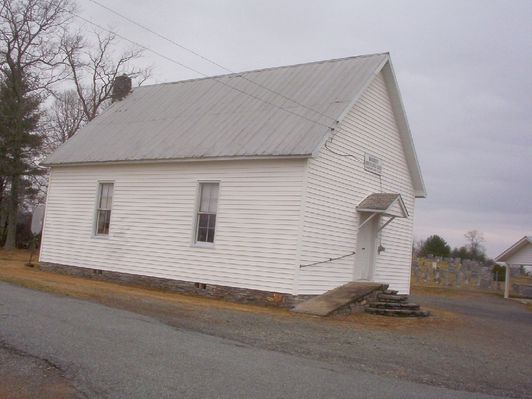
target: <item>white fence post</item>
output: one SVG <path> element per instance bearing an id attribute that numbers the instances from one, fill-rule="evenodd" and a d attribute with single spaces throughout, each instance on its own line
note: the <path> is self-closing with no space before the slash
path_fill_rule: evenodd
<path id="1" fill-rule="evenodd" d="M 510 279 L 510 265 L 508 264 L 506 264 L 505 279 L 505 285 L 504 294 L 504 298 L 509 298 Z"/>

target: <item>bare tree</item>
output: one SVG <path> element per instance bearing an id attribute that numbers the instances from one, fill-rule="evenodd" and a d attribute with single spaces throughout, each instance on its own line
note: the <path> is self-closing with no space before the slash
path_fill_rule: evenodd
<path id="1" fill-rule="evenodd" d="M 422 249 L 425 243 L 425 240 L 421 239 L 417 239 L 419 240 L 414 240 L 412 246 L 412 250 L 413 256 L 419 257 L 421 253 L 421 249 Z"/>
<path id="2" fill-rule="evenodd" d="M 96 32 L 92 41 L 84 38 L 80 33 L 65 35 L 61 43 L 61 47 L 68 73 L 68 78 L 72 84 L 72 88 L 56 94 L 53 103 L 46 113 L 45 120 L 46 153 L 50 152 L 75 134 L 84 124 L 93 119 L 111 103 L 112 97 L 113 85 L 117 77 L 124 74 L 135 80 L 137 85 L 144 83 L 151 73 L 151 68 L 142 68 L 134 65 L 142 56 L 142 51 L 138 49 L 133 49 L 122 51 L 117 51 L 118 43 L 116 36 L 110 33 L 102 34 Z"/>
<path id="3" fill-rule="evenodd" d="M 30 91 L 49 91 L 52 85 L 65 78 L 62 53 L 60 44 L 69 20 L 74 9 L 73 3 L 69 0 L 3 0 L 0 9 L 0 68 L 3 74 L 24 75 Z"/>
<path id="4" fill-rule="evenodd" d="M 483 238 L 483 233 L 477 230 L 472 230 L 467 232 L 464 236 L 467 242 L 467 248 L 472 256 L 475 258 L 483 258 L 485 250 L 483 245 L 482 245 L 485 241 L 484 236 Z"/>
<path id="5" fill-rule="evenodd" d="M 0 173 L 4 181 L 3 186 L 6 191 L 4 196 L 7 212 L 7 230 L 4 248 L 11 249 L 15 247 L 17 215 L 21 200 L 27 187 L 27 177 L 40 173 L 34 166 L 34 159 L 42 144 L 42 139 L 38 134 L 39 111 L 41 102 L 50 91 L 53 84 L 64 78 L 64 65 L 60 46 L 65 27 L 74 8 L 70 0 L 3 0 L 0 6 L 0 71 L 1 93 L 0 100 L 2 109 L 0 127 Z"/>
<path id="6" fill-rule="evenodd" d="M 76 91 L 72 89 L 61 92 L 56 95 L 53 103 L 47 111 L 45 117 L 44 127 L 46 144 L 44 150 L 48 153 L 73 136 L 85 122 L 86 118 L 81 101 Z"/>
<path id="7" fill-rule="evenodd" d="M 85 122 L 93 119 L 110 104 L 113 84 L 117 76 L 124 74 L 137 81 L 138 85 L 142 84 L 150 75 L 150 68 L 140 68 L 132 65 L 142 57 L 142 49 L 131 49 L 117 53 L 117 37 L 111 33 L 102 34 L 95 31 L 94 35 L 95 39 L 93 43 L 83 38 L 82 34 L 69 35 L 62 41 L 62 48 L 74 87 L 79 99 L 80 105 L 83 112 Z"/>

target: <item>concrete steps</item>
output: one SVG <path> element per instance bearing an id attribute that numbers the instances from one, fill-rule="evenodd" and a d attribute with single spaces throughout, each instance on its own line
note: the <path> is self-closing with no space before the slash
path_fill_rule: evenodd
<path id="1" fill-rule="evenodd" d="M 408 303 L 409 295 L 400 295 L 396 290 L 388 290 L 388 286 L 383 284 L 366 282 L 350 282 L 299 304 L 292 309 L 293 312 L 302 313 L 319 316 L 327 316 L 334 312 L 352 312 L 354 304 L 359 303 L 360 309 L 370 314 L 385 316 L 404 317 L 426 317 L 430 315 L 430 312 L 421 310 L 419 304 Z"/>
<path id="2" fill-rule="evenodd" d="M 400 302 L 403 303 L 408 301 L 408 296 L 406 295 L 400 295 L 382 294 L 378 294 L 377 296 L 380 301 L 385 302 L 396 303 Z"/>
<path id="3" fill-rule="evenodd" d="M 396 291 L 387 290 L 377 294 L 377 300 L 368 302 L 368 306 L 364 309 L 366 313 L 385 316 L 404 317 L 426 317 L 430 315 L 430 312 L 421 310 L 419 305 L 417 304 L 408 303 L 408 295 L 398 295 Z"/>
<path id="4" fill-rule="evenodd" d="M 341 308 L 353 303 L 361 301 L 370 295 L 377 291 L 383 292 L 389 287 L 383 284 L 367 282 L 350 282 L 297 305 L 292 310 L 293 312 L 302 313 L 319 316 L 326 316 Z"/>
<path id="5" fill-rule="evenodd" d="M 418 310 L 420 309 L 420 305 L 411 303 L 404 303 L 382 302 L 369 302 L 368 304 L 370 308 L 389 309 L 393 309 L 414 310 Z"/>
<path id="6" fill-rule="evenodd" d="M 364 312 L 377 315 L 389 316 L 400 317 L 426 317 L 430 315 L 430 312 L 426 311 L 419 310 L 401 309 L 395 309 L 373 308 L 366 308 Z"/>

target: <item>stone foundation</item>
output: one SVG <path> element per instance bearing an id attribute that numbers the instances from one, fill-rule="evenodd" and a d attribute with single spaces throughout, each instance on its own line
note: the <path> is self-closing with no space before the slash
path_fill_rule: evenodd
<path id="1" fill-rule="evenodd" d="M 332 313 L 332 315 L 344 315 L 342 316 L 359 313 L 363 313 L 368 304 L 373 301 L 377 301 L 378 294 L 382 292 L 386 289 L 387 285 L 382 287 L 382 289 L 376 290 L 365 296 L 355 301 L 349 303 L 341 307 Z"/>
<path id="2" fill-rule="evenodd" d="M 41 262 L 40 265 L 41 270 L 97 280 L 107 281 L 146 288 L 175 292 L 183 294 L 195 295 L 234 302 L 286 308 L 291 308 L 298 302 L 306 298 L 299 298 L 290 294 L 257 290 L 225 286 L 184 281 L 140 275 L 81 267 L 64 265 L 45 262 Z"/>
<path id="3" fill-rule="evenodd" d="M 526 298 L 531 299 L 532 297 L 532 284 L 512 284 L 511 291 L 512 294 L 517 297 L 522 298 Z"/>

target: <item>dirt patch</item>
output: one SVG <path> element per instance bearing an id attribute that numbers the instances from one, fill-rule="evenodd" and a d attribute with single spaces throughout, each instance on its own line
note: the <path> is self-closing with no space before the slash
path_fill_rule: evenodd
<path id="1" fill-rule="evenodd" d="M 56 366 L 45 360 L 39 359 L 4 345 L 0 344 L 0 398 L 11 399 L 31 399 L 35 398 L 48 399 L 69 399 L 82 397 Z"/>
<path id="2" fill-rule="evenodd" d="M 340 315 L 336 315 L 328 318 L 327 321 L 334 323 L 353 323 L 359 328 L 374 330 L 378 330 L 390 332 L 394 331 L 408 333 L 424 332 L 448 330 L 453 330 L 463 325 L 465 321 L 463 316 L 456 313 L 439 308 L 423 306 L 423 310 L 429 310 L 432 316 L 425 318 L 401 317 L 388 317 L 371 315 L 363 312 L 344 316 Z"/>

